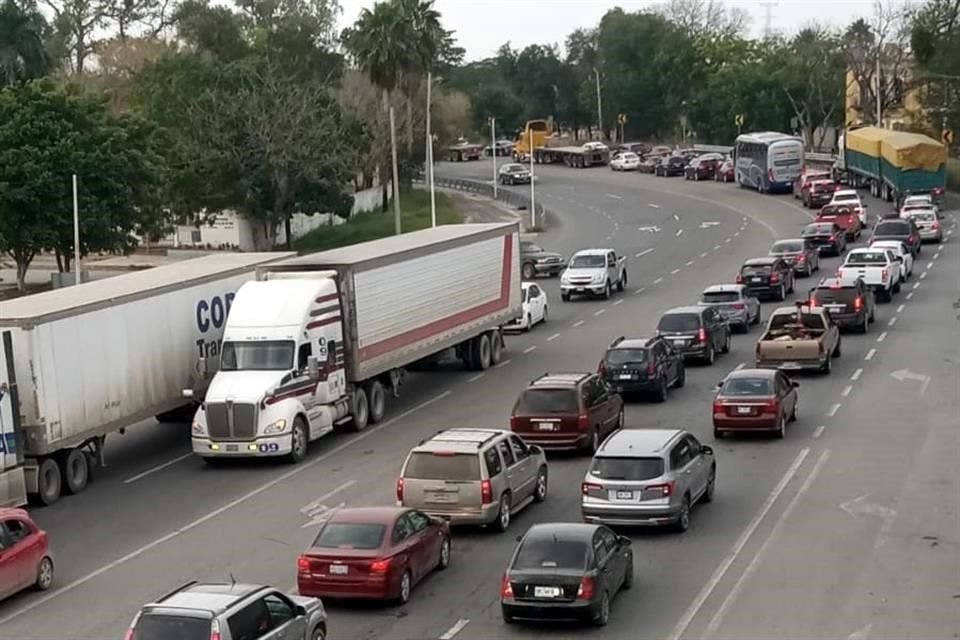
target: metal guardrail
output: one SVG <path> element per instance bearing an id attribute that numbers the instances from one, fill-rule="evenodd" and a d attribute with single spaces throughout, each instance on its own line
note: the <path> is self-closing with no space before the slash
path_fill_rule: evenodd
<path id="1" fill-rule="evenodd" d="M 481 181 L 459 178 L 454 178 L 435 175 L 434 180 L 435 187 L 454 190 L 484 196 L 512 207 L 518 210 L 529 211 L 530 207 L 530 197 L 504 188 L 498 188 L 494 197 L 493 184 Z M 539 201 L 536 205 L 536 227 L 542 228 L 546 226 L 548 212 Z M 426 184 L 426 178 L 422 175 L 414 177 L 413 182 L 424 185 Z M 528 226 L 529 220 L 524 220 L 524 226 Z"/>

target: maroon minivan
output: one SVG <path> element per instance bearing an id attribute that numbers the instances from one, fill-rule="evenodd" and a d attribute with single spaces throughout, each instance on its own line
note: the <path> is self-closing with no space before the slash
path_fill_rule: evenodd
<path id="1" fill-rule="evenodd" d="M 511 431 L 518 434 L 527 444 L 534 444 L 548 450 L 582 450 L 593 454 L 608 435 L 624 426 L 624 404 L 621 396 L 595 373 L 547 373 L 532 382 L 520 395 L 513 409 L 510 421 Z"/>

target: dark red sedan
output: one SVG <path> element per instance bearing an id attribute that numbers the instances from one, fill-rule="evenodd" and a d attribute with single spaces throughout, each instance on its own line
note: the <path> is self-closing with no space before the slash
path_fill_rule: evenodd
<path id="1" fill-rule="evenodd" d="M 719 182 L 735 182 L 735 162 L 730 158 L 726 158 L 718 167 L 715 176 L 715 180 Z"/>
<path id="2" fill-rule="evenodd" d="M 367 508 L 349 508 L 336 511 L 323 525 L 312 545 L 297 561 L 297 582 L 300 595 L 331 598 L 382 600 L 403 604 L 408 601 L 413 587 L 433 571 L 448 568 L 451 553 L 450 530 L 446 521 L 433 518 L 419 511 L 400 507 L 371 507 Z"/>
<path id="3" fill-rule="evenodd" d="M 781 370 L 743 369 L 731 373 L 721 382 L 713 404 L 713 414 L 714 436 L 719 439 L 729 432 L 752 432 L 765 431 L 774 433 L 779 439 L 785 437 L 788 422 L 796 421 L 798 414 L 798 391 L 799 383 L 788 378 Z"/>
<path id="4" fill-rule="evenodd" d="M 53 583 L 54 567 L 47 534 L 34 522 L 24 510 L 12 508 L 0 508 L 0 600 L 29 588 L 48 590 Z"/>

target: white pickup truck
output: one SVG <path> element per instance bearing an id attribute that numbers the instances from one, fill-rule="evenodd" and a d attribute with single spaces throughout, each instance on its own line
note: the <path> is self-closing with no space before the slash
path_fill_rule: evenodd
<path id="1" fill-rule="evenodd" d="M 889 302 L 894 294 L 899 292 L 901 284 L 901 264 L 891 250 L 886 248 L 858 248 L 849 252 L 844 263 L 838 271 L 838 276 L 843 279 L 861 278 L 868 287 L 873 289 L 878 300 L 882 299 Z"/>
<path id="2" fill-rule="evenodd" d="M 622 292 L 627 284 L 627 260 L 625 256 L 619 256 L 614 249 L 587 249 L 579 251 L 573 255 L 561 277 L 561 297 L 563 301 L 569 301 L 572 295 L 594 295 L 608 298 L 612 295 L 613 289 Z"/>
<path id="3" fill-rule="evenodd" d="M 912 274 L 914 266 L 914 258 L 912 252 L 901 241 L 893 240 L 879 240 L 871 243 L 870 248 L 888 250 L 893 253 L 894 257 L 900 264 L 900 283 L 908 281 Z"/>

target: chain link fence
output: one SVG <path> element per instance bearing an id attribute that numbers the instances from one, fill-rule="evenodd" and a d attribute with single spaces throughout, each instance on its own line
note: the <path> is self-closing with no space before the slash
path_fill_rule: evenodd
<path id="1" fill-rule="evenodd" d="M 446 177 L 435 175 L 434 180 L 435 187 L 483 196 L 507 205 L 519 211 L 530 212 L 530 196 L 500 187 L 496 189 L 496 197 L 494 197 L 494 184 L 476 180 Z M 541 203 L 536 202 L 536 223 L 535 228 L 526 230 L 533 231 L 546 228 L 550 213 Z M 413 179 L 416 184 L 426 185 L 426 179 L 422 174 Z M 530 226 L 529 213 L 523 222 L 524 226 Z"/>

